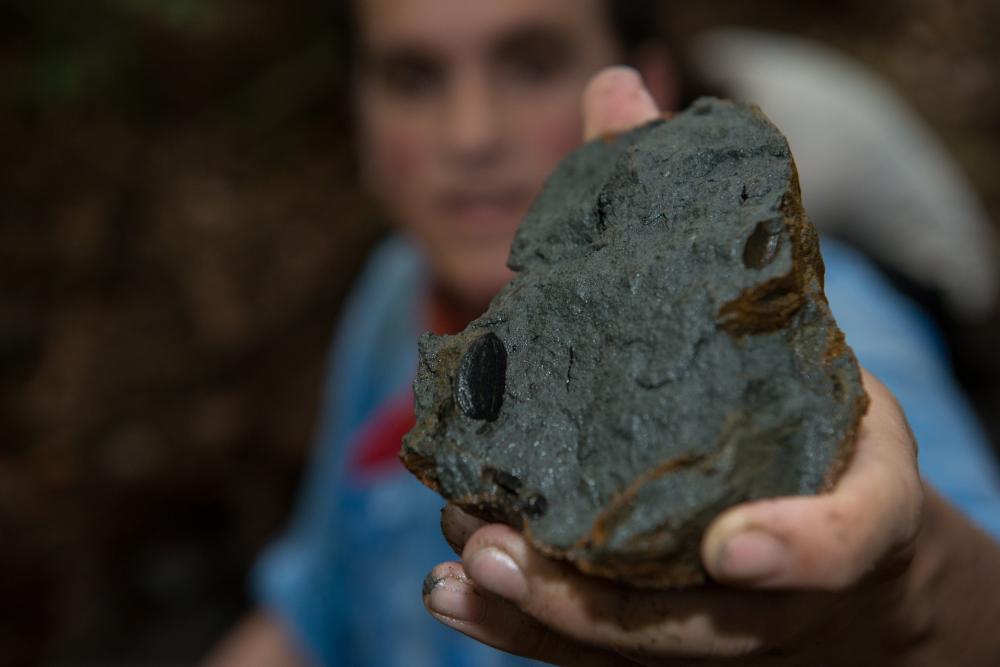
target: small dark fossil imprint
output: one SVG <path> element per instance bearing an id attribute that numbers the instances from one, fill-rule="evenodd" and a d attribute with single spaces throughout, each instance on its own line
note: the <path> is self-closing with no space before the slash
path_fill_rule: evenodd
<path id="1" fill-rule="evenodd" d="M 493 483 L 508 493 L 516 495 L 520 492 L 522 485 L 521 480 L 516 476 L 510 473 L 490 467 L 488 467 L 483 471 L 483 476 L 485 480 Z"/>
<path id="2" fill-rule="evenodd" d="M 777 256 L 781 247 L 784 224 L 781 219 L 773 219 L 759 222 L 748 239 L 744 248 L 743 258 L 744 264 L 747 268 L 762 269 L 772 262 Z"/>
<path id="3" fill-rule="evenodd" d="M 494 333 L 488 333 L 474 340 L 463 356 L 459 365 L 457 381 L 455 387 L 455 400 L 464 414 L 473 419 L 489 421 L 495 421 L 499 415 L 503 400 L 506 382 L 507 352 L 501 340 Z"/>
<path id="4" fill-rule="evenodd" d="M 533 519 L 537 519 L 544 515 L 548 507 L 548 502 L 544 495 L 538 494 L 533 494 L 525 500 L 524 511 L 527 516 Z"/>

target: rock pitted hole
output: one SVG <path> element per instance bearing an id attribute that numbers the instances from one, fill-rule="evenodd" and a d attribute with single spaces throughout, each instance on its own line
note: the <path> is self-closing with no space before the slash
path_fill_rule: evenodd
<path id="1" fill-rule="evenodd" d="M 510 494 L 516 495 L 520 492 L 522 484 L 521 480 L 513 474 L 490 467 L 486 467 L 483 472 L 483 477 L 485 481 L 494 483 L 500 488 Z"/>
<path id="2" fill-rule="evenodd" d="M 778 218 L 759 222 L 745 244 L 743 255 L 744 264 L 747 268 L 760 270 L 771 263 L 777 256 L 781 247 L 784 222 Z"/>
<path id="3" fill-rule="evenodd" d="M 544 515 L 548 507 L 548 502 L 544 495 L 538 494 L 533 494 L 525 501 L 524 510 L 527 515 L 533 519 L 539 519 Z"/>
<path id="4" fill-rule="evenodd" d="M 463 356 L 459 365 L 457 381 L 455 385 L 455 400 L 463 413 L 473 419 L 488 421 L 496 421 L 502 406 L 506 382 L 507 352 L 501 340 L 494 333 L 488 333 L 474 340 Z"/>

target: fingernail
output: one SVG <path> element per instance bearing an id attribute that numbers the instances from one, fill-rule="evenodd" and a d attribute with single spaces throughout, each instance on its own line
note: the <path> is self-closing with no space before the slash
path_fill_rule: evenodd
<path id="1" fill-rule="evenodd" d="M 527 595 L 527 584 L 524 576 L 520 568 L 510 555 L 495 547 L 487 547 L 472 555 L 465 564 L 466 573 L 481 587 L 509 600 L 516 601 L 523 600 Z"/>
<path id="2" fill-rule="evenodd" d="M 784 543 L 772 534 L 759 530 L 750 530 L 736 534 L 725 542 L 716 561 L 716 570 L 719 577 L 730 580 L 750 583 L 768 579 L 780 572 L 787 557 L 787 551 Z"/>
<path id="3" fill-rule="evenodd" d="M 452 577 L 447 577 L 435 579 L 432 572 L 424 581 L 424 595 L 427 606 L 433 612 L 458 621 L 476 623 L 483 617 L 484 602 L 470 581 Z"/>

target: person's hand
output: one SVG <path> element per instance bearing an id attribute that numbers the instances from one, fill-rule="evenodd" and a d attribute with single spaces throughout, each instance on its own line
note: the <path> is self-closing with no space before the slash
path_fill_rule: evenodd
<path id="1" fill-rule="evenodd" d="M 761 664 L 864 664 L 902 654 L 921 634 L 920 607 L 909 605 L 911 586 L 907 576 L 924 497 L 916 468 L 915 447 L 902 414 L 890 393 L 868 373 L 864 384 L 873 402 L 862 424 L 855 457 L 834 490 L 825 495 L 763 500 L 733 507 L 711 523 L 702 543 L 702 560 L 714 580 L 727 585 L 676 591 L 641 591 L 581 574 L 569 565 L 547 559 L 535 552 L 517 532 L 505 525 L 485 525 L 454 507 L 446 508 L 441 521 L 447 540 L 461 552 L 463 563 L 442 563 L 430 573 L 425 589 L 425 602 L 436 619 L 478 640 L 505 651 L 560 664 L 680 664 L 678 657 L 726 659 L 744 655 L 739 664 L 756 664 L 746 658 L 755 655 Z"/>
<path id="2" fill-rule="evenodd" d="M 709 525 L 700 548 L 704 565 L 716 584 L 680 591 L 644 591 L 581 574 L 569 565 L 542 557 L 514 530 L 505 525 L 485 525 L 454 507 L 446 508 L 441 521 L 447 539 L 462 555 L 462 562 L 442 563 L 429 574 L 424 589 L 425 605 L 439 621 L 477 640 L 512 653 L 561 664 L 682 664 L 683 658 L 733 663 L 732 657 L 742 656 L 737 664 L 867 664 L 902 655 L 921 640 L 923 605 L 911 604 L 914 590 L 911 562 L 925 499 L 916 463 L 916 446 L 893 395 L 867 372 L 863 382 L 872 402 L 861 427 L 855 455 L 833 491 L 823 495 L 762 500 L 730 508 Z M 596 76 L 584 96 L 586 138 L 619 132 L 660 115 L 634 71 L 615 67 Z"/>

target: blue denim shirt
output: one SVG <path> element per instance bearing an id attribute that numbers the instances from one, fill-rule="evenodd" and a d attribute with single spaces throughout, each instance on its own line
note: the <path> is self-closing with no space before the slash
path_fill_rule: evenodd
<path id="1" fill-rule="evenodd" d="M 331 355 L 321 421 L 308 474 L 295 515 L 285 535 L 260 556 L 253 582 L 257 601 L 279 617 L 318 665 L 480 666 L 530 664 L 524 660 L 492 650 L 438 624 L 423 608 L 420 591 L 424 576 L 438 562 L 455 558 L 439 533 L 439 511 L 444 501 L 403 471 L 359 478 L 348 464 L 352 438 L 380 405 L 408 388 L 416 366 L 416 340 L 423 322 L 418 303 L 425 287 L 424 272 L 416 252 L 398 237 L 386 241 L 370 259 L 349 301 Z M 896 292 L 865 258 L 845 247 L 827 240 L 822 247 L 826 264 L 826 291 L 833 311 L 858 359 L 896 394 L 909 419 L 920 448 L 920 471 L 939 491 L 995 537 L 1000 538 L 1000 477 L 989 444 L 950 372 L 943 344 L 928 318 L 916 306 Z"/>

